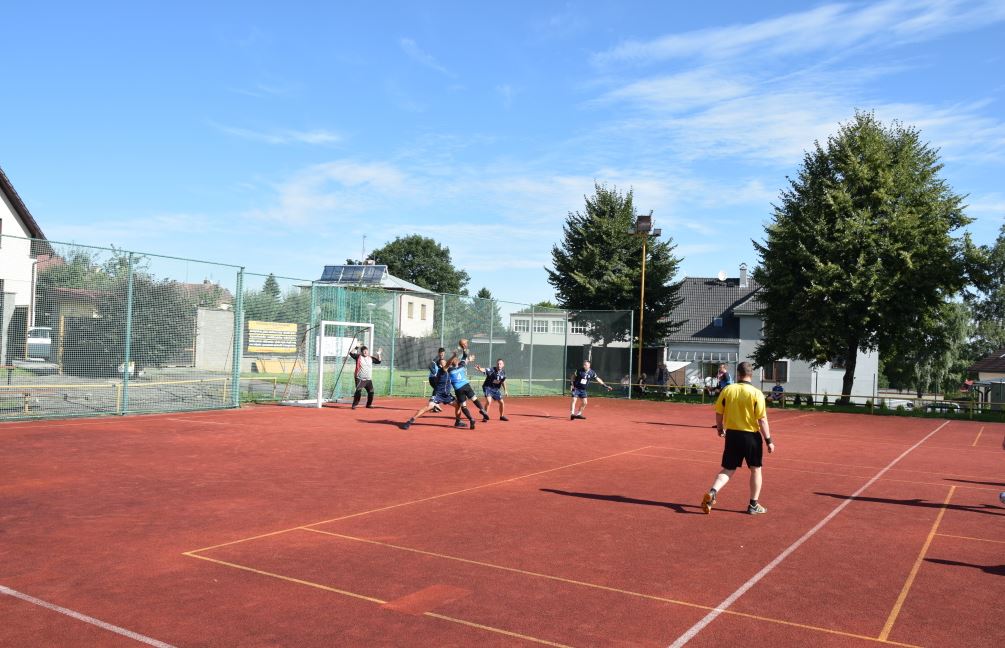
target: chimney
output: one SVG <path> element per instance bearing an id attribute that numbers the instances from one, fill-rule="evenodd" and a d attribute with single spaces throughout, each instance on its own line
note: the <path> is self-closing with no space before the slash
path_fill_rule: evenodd
<path id="1" fill-rule="evenodd" d="M 746 263 L 741 263 L 739 267 L 740 273 L 739 284 L 741 288 L 748 288 L 748 268 Z"/>

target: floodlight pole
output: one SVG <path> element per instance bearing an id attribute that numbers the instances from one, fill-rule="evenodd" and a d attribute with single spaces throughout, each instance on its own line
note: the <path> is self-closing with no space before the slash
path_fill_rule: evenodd
<path id="1" fill-rule="evenodd" d="M 644 325 L 645 281 L 647 254 L 647 242 L 650 235 L 657 237 L 661 236 L 661 230 L 652 228 L 653 223 L 651 214 L 637 216 L 635 224 L 631 234 L 642 237 L 642 253 L 640 287 L 640 304 L 639 337 L 637 371 L 641 376 L 643 365 Z"/>
<path id="2" fill-rule="evenodd" d="M 648 233 L 645 233 L 642 239 L 642 254 L 641 277 L 640 302 L 639 341 L 637 370 L 641 376 L 643 348 L 644 315 L 645 285 L 646 261 L 646 248 Z"/>

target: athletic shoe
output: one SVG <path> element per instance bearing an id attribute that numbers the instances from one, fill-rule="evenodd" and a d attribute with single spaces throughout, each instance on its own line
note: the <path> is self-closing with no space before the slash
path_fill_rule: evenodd
<path id="1" fill-rule="evenodd" d="M 482 415 L 482 422 L 488 422 L 490 419 L 489 415 L 484 413 Z"/>
<path id="2" fill-rule="evenodd" d="M 570 414 L 570 420 L 576 420 L 577 416 L 574 414 Z"/>
<path id="3" fill-rule="evenodd" d="M 586 420 L 587 416 L 586 418 L 585 415 L 581 414 L 577 414 L 576 417 L 577 418 L 582 420 Z"/>
<path id="4" fill-rule="evenodd" d="M 710 492 L 706 492 L 703 497 L 701 505 L 702 510 L 706 514 L 711 514 L 712 509 L 716 502 L 716 498 Z"/>
<path id="5" fill-rule="evenodd" d="M 402 425 L 402 429 L 407 431 L 410 427 L 414 419 L 410 419 Z"/>
<path id="6" fill-rule="evenodd" d="M 501 416 L 499 420 L 502 421 L 509 421 L 509 419 L 505 416 Z M 1005 495 L 1005 493 L 1002 494 Z"/>
<path id="7" fill-rule="evenodd" d="M 751 515 L 756 515 L 763 514 L 767 513 L 767 509 L 759 503 L 755 505 L 748 505 L 747 513 Z"/>
<path id="8" fill-rule="evenodd" d="M 351 406 L 352 411 L 353 410 L 357 409 L 358 406 L 354 404 L 354 405 Z"/>
<path id="9" fill-rule="evenodd" d="M 466 424 L 460 420 L 455 420 L 454 428 L 460 428 L 467 429 L 467 424 Z"/>
<path id="10" fill-rule="evenodd" d="M 366 405 L 365 407 L 368 409 L 372 409 L 375 407 L 372 405 Z"/>
<path id="11" fill-rule="evenodd" d="M 476 422 L 473 420 L 471 421 L 470 422 L 470 429 L 473 430 L 474 430 L 476 426 Z"/>

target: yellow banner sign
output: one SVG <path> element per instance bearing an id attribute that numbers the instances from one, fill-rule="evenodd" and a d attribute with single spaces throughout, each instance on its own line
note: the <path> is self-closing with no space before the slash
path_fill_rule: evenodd
<path id="1" fill-rule="evenodd" d="M 247 321 L 246 339 L 247 343 L 246 351 L 250 353 L 273 353 L 286 354 L 297 353 L 297 323 L 286 323 L 255 321 Z"/>

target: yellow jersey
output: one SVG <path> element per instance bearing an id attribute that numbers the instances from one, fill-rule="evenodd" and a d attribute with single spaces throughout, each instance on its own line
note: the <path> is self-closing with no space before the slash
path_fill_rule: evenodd
<path id="1" fill-rule="evenodd" d="M 759 432 L 758 420 L 766 417 L 766 406 L 764 394 L 748 382 L 738 382 L 726 386 L 721 392 L 715 404 L 715 411 L 723 416 L 724 429 L 754 432 Z"/>

